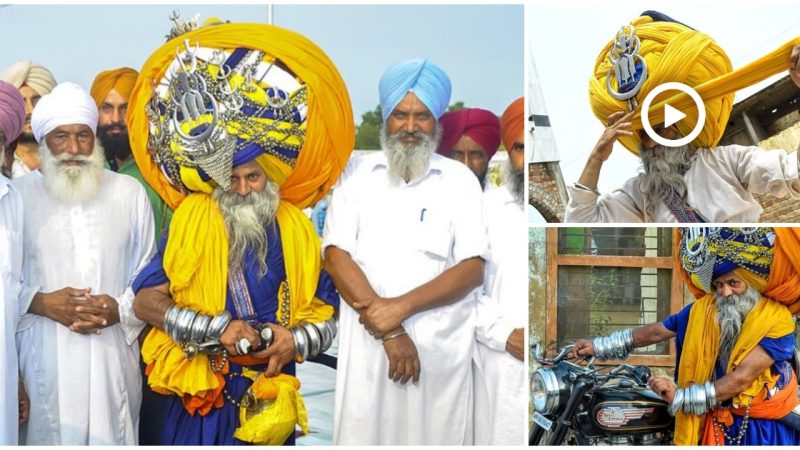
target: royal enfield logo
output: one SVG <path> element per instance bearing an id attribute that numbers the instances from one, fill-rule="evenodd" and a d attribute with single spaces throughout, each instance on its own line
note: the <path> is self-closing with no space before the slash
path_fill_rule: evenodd
<path id="1" fill-rule="evenodd" d="M 654 412 L 654 407 L 646 408 L 628 408 L 611 407 L 598 410 L 596 417 L 598 422 L 603 426 L 610 428 L 618 428 L 626 424 L 630 421 L 642 418 L 645 414 Z"/>

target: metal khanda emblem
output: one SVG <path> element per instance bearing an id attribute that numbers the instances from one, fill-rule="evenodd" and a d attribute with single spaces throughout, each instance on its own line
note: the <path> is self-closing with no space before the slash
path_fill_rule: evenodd
<path id="1" fill-rule="evenodd" d="M 648 76 L 647 65 L 643 57 L 639 54 L 640 42 L 633 25 L 622 26 L 617 34 L 613 45 L 607 56 L 612 65 L 606 76 L 606 89 L 612 97 L 620 101 L 628 101 L 630 111 L 634 110 L 638 104 L 635 97 L 640 90 Z M 611 81 L 612 71 L 617 82 L 617 89 L 613 88 Z"/>

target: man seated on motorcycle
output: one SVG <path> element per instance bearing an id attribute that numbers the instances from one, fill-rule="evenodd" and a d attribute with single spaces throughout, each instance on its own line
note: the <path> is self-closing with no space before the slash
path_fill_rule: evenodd
<path id="1" fill-rule="evenodd" d="M 673 381 L 662 377 L 652 377 L 649 382 L 649 387 L 670 404 L 669 410 L 676 418 L 674 443 L 681 445 L 800 445 L 800 432 L 793 409 L 798 406 L 798 382 L 793 368 L 795 327 L 792 315 L 800 310 L 800 228 L 682 228 L 675 231 L 679 246 L 673 253 L 680 262 L 680 273 L 689 289 L 697 300 L 662 322 L 617 332 L 591 341 L 579 340 L 574 347 L 575 357 L 596 356 L 599 360 L 625 358 L 634 348 L 648 346 L 674 337 L 676 346 L 676 386 Z"/>

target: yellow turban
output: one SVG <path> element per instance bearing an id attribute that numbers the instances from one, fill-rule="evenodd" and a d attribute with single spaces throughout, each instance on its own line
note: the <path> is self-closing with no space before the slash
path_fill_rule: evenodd
<path id="1" fill-rule="evenodd" d="M 701 133 L 691 144 L 697 148 L 710 148 L 717 145 L 723 134 L 731 112 L 735 92 L 787 69 L 792 46 L 800 41 L 800 37 L 792 40 L 771 53 L 748 65 L 733 72 L 729 58 L 710 36 L 675 22 L 654 21 L 650 16 L 642 16 L 631 22 L 641 42 L 639 53 L 645 60 L 649 75 L 635 98 L 640 106 L 648 93 L 659 85 L 668 82 L 679 82 L 694 88 L 703 99 L 706 110 L 706 119 Z M 610 114 L 627 109 L 627 103 L 613 98 L 608 92 L 606 86 L 609 69 L 613 79 L 613 66 L 607 57 L 614 44 L 612 39 L 601 51 L 596 60 L 589 84 L 590 105 L 595 116 L 605 124 Z M 654 98 L 649 113 L 651 123 L 655 124 L 664 122 L 664 104 L 668 103 L 686 114 L 687 118 L 676 125 L 682 136 L 688 135 L 697 121 L 698 113 L 696 106 L 688 95 L 681 93 L 671 96 L 669 91 Z M 639 154 L 640 138 L 637 132 L 633 136 L 620 138 L 620 142 L 633 153 Z M 633 120 L 633 131 L 642 130 L 639 105 Z M 616 86 L 617 80 L 611 80 L 611 85 Z"/>
<path id="2" fill-rule="evenodd" d="M 126 67 L 115 69 L 100 72 L 94 80 L 90 90 L 90 94 L 99 108 L 111 90 L 115 90 L 123 97 L 128 99 L 130 96 L 139 73 L 132 68 Z"/>
<path id="3" fill-rule="evenodd" d="M 32 61 L 19 61 L 6 69 L 0 78 L 11 83 L 19 89 L 23 84 L 29 86 L 41 96 L 48 94 L 57 84 L 53 75 L 49 70 L 39 63 Z"/>

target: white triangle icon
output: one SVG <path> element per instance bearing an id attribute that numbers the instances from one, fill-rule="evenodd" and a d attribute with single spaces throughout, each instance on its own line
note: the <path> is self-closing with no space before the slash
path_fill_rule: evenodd
<path id="1" fill-rule="evenodd" d="M 687 116 L 683 113 L 667 104 L 664 108 L 664 127 L 666 128 L 671 126 Z"/>

